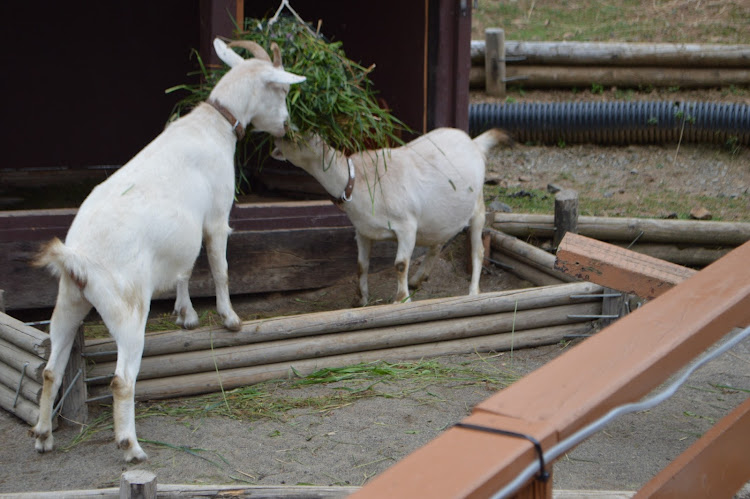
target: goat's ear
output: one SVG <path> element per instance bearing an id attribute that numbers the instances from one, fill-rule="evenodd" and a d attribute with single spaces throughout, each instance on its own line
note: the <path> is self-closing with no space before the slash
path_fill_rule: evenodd
<path id="1" fill-rule="evenodd" d="M 233 67 L 238 64 L 244 60 L 241 56 L 228 47 L 227 44 L 218 38 L 214 39 L 214 48 L 219 58 L 230 67 Z"/>
<path id="2" fill-rule="evenodd" d="M 272 83 L 287 84 L 295 84 L 300 83 L 306 80 L 306 77 L 287 72 L 283 70 L 275 69 L 274 70 L 266 73 L 264 78 L 266 82 Z"/>
<path id="3" fill-rule="evenodd" d="M 274 147 L 273 151 L 271 153 L 271 157 L 277 160 L 282 161 L 286 161 L 286 157 L 284 155 L 278 147 Z"/>

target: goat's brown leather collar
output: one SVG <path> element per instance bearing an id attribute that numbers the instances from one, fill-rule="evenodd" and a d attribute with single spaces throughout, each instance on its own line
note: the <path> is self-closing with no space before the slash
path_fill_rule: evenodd
<path id="1" fill-rule="evenodd" d="M 213 100 L 210 100 L 206 102 L 219 112 L 232 126 L 239 142 L 244 138 L 245 134 L 245 129 L 243 125 L 234 116 L 229 110 L 219 103 Z"/>
<path id="2" fill-rule="evenodd" d="M 334 198 L 333 201 L 336 205 L 340 207 L 345 202 L 350 202 L 352 198 L 352 194 L 355 181 L 355 172 L 353 163 L 351 158 L 347 158 L 348 170 L 349 175 L 348 181 L 346 186 L 343 192 L 339 198 Z"/>

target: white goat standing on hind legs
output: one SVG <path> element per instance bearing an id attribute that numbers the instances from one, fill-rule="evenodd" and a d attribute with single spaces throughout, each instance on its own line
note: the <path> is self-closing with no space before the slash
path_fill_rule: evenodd
<path id="1" fill-rule="evenodd" d="M 214 43 L 217 55 L 232 68 L 215 86 L 208 101 L 173 123 L 131 160 L 107 180 L 95 188 L 83 203 L 68 232 L 65 243 L 56 238 L 45 245 L 35 261 L 35 265 L 48 267 L 60 277 L 58 296 L 50 324 L 51 352 L 45 370 L 38 422 L 32 431 L 37 451 L 46 452 L 53 448 L 51 429 L 52 407 L 78 326 L 93 306 L 97 310 L 117 344 L 117 363 L 112 383 L 115 440 L 128 462 L 146 460 L 147 456 L 137 441 L 134 414 L 134 391 L 144 345 L 145 327 L 153 292 L 177 286 L 175 307 L 179 323 L 186 328 L 196 327 L 199 320 L 188 295 L 188 280 L 204 239 L 216 289 L 217 309 L 229 329 L 238 330 L 242 325 L 229 300 L 226 249 L 230 229 L 228 219 L 234 196 L 234 156 L 236 143 L 248 125 L 279 137 L 285 135 L 288 117 L 286 98 L 290 85 L 304 81 L 303 77 L 284 71 L 277 46 L 273 45 L 274 62 L 259 45 L 249 42 L 232 42 L 251 51 L 256 58 L 245 60 L 217 38 Z"/>
<path id="2" fill-rule="evenodd" d="M 395 261 L 398 283 L 395 303 L 410 301 L 409 286 L 416 288 L 428 277 L 431 267 L 443 244 L 469 224 L 470 230 L 472 269 L 470 294 L 478 294 L 483 255 L 482 232 L 485 220 L 485 209 L 483 191 L 486 155 L 495 145 L 511 142 L 503 131 L 494 128 L 473 139 L 459 129 L 441 128 L 432 131 L 398 148 L 361 152 L 348 157 L 331 148 L 317 135 L 304 137 L 297 143 L 284 139 L 276 139 L 275 159 L 285 159 L 314 176 L 331 195 L 342 201 L 341 207 L 347 214 L 356 230 L 360 300 L 360 305 L 367 306 L 369 260 L 372 240 L 397 240 L 398 247 Z M 408 280 L 409 264 L 415 246 L 429 246 L 428 255 L 413 277 Z"/>

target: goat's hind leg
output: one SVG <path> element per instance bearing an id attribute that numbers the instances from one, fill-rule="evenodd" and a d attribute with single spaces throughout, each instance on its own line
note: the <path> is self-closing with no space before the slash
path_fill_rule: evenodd
<path id="1" fill-rule="evenodd" d="M 50 327 L 50 338 L 51 346 L 49 358 L 43 373 L 43 384 L 42 393 L 39 404 L 39 415 L 38 422 L 30 432 L 35 438 L 35 449 L 41 453 L 51 451 L 54 446 L 54 439 L 52 435 L 52 414 L 54 401 L 61 384 L 64 370 L 67 364 L 72 346 L 79 326 L 91 308 L 91 304 L 83 297 L 79 288 L 71 279 L 63 275 L 60 280 L 57 302 L 51 318 Z"/>
<path id="2" fill-rule="evenodd" d="M 241 320 L 235 312 L 232 307 L 228 289 L 228 266 L 226 257 L 227 239 L 231 231 L 225 220 L 213 224 L 205 229 L 204 236 L 209 264 L 215 284 L 217 303 L 217 310 L 224 320 L 224 326 L 231 330 L 238 331 L 242 326 Z"/>
<path id="3" fill-rule="evenodd" d="M 398 283 L 397 292 L 394 303 L 405 303 L 411 301 L 408 284 L 408 277 L 410 260 L 415 246 L 416 238 L 416 228 L 412 231 L 403 231 L 397 234 L 398 242 L 398 247 L 395 262 L 395 267 L 397 275 L 397 281 Z"/>
<path id="4" fill-rule="evenodd" d="M 368 284 L 369 266 L 369 262 L 372 244 L 372 240 L 357 231 L 355 234 L 355 238 L 358 250 L 358 291 L 357 304 L 364 307 L 368 304 L 369 298 L 369 288 Z"/>
<path id="5" fill-rule="evenodd" d="M 472 274 L 469 294 L 474 295 L 479 294 L 479 284 L 484 256 L 484 245 L 482 239 L 482 234 L 485 223 L 485 208 L 483 195 L 479 195 L 470 223 L 471 261 L 472 259 Z"/>
<path id="6" fill-rule="evenodd" d="M 136 379 L 139 371 L 144 344 L 145 326 L 148 313 L 147 301 L 143 301 L 132 308 L 132 312 L 126 315 L 121 313 L 113 307 L 110 311 L 100 312 L 110 332 L 117 342 L 118 355 L 114 376 L 110 385 L 113 396 L 113 409 L 115 440 L 119 449 L 124 450 L 124 457 L 127 462 L 138 462 L 146 460 L 148 456 L 139 445 L 136 434 L 135 423 L 134 395 Z"/>
<path id="7" fill-rule="evenodd" d="M 176 324 L 186 329 L 195 329 L 199 324 L 199 318 L 194 308 L 190 299 L 188 286 L 190 274 L 184 276 L 180 276 L 177 281 L 176 288 L 176 296 L 174 312 L 177 315 Z"/>
<path id="8" fill-rule="evenodd" d="M 427 281 L 435 261 L 440 252 L 442 245 L 438 245 L 429 246 L 427 255 L 425 257 L 415 273 L 409 280 L 409 286 L 412 288 L 419 288 L 423 282 Z"/>

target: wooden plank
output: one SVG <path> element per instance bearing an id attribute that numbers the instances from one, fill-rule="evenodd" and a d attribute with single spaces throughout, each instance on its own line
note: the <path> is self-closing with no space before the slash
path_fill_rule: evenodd
<path id="1" fill-rule="evenodd" d="M 347 275 L 356 275 L 356 258 L 357 252 L 353 227 L 318 228 L 264 231 L 235 231 L 229 236 L 227 253 L 230 273 L 229 288 L 232 294 L 269 292 L 319 288 L 329 285 Z M 8 310 L 53 307 L 57 293 L 57 281 L 43 269 L 29 267 L 29 262 L 38 250 L 38 243 L 26 241 L 0 243 L 0 279 L 6 291 L 6 305 Z M 190 294 L 195 297 L 213 297 L 215 292 L 206 257 L 203 250 L 197 260 L 190 283 Z M 391 242 L 378 242 L 373 247 L 370 271 L 376 272 L 392 265 L 395 254 L 395 244 Z M 174 297 L 173 289 L 154 297 L 157 299 L 168 299 Z"/>
<path id="2" fill-rule="evenodd" d="M 750 322 L 750 244 L 746 243 L 712 265 L 625 317 L 478 405 L 465 421 L 533 435 L 546 449 L 621 404 L 638 400 L 665 381 L 670 375 L 734 328 Z M 515 477 L 518 472 L 536 459 L 531 443 L 522 440 L 458 428 L 451 428 L 377 477 L 352 497 L 357 498 L 407 497 L 464 498 L 488 497 Z"/>
<path id="3" fill-rule="evenodd" d="M 592 282 L 627 293 L 631 293 L 650 300 L 695 274 L 696 271 L 590 238 L 569 232 L 563 239 L 557 251 L 555 269 L 578 279 Z"/>
<path id="4" fill-rule="evenodd" d="M 237 204 L 232 211 L 229 224 L 236 230 L 229 236 L 227 253 L 230 272 L 230 294 L 257 293 L 317 288 L 331 284 L 343 276 L 356 274 L 356 246 L 353 227 L 345 214 L 328 201 L 308 201 L 300 202 Z M 64 238 L 77 210 L 60 210 L 36 210 L 0 213 L 0 280 L 6 292 L 6 306 L 8 310 L 53 307 L 57 296 L 57 281 L 44 269 L 32 268 L 29 264 L 38 250 L 40 243 L 54 237 Z M 190 284 L 191 294 L 196 297 L 214 296 L 214 286 L 204 252 L 198 257 Z M 395 254 L 395 243 L 379 242 L 374 245 L 370 270 L 375 272 L 392 265 Z M 169 291 L 154 298 L 161 299 L 174 297 L 174 291 Z"/>
<path id="5" fill-rule="evenodd" d="M 677 220 L 625 217 L 605 217 L 579 216 L 578 221 L 578 233 L 585 236 L 607 241 L 620 241 L 630 243 L 637 241 L 641 243 L 690 244 L 701 244 L 709 246 L 738 246 L 750 240 L 750 222 L 733 222 Z M 554 215 L 495 213 L 492 222 L 493 228 L 522 239 L 529 237 L 552 238 L 554 227 Z"/>
<path id="6" fill-rule="evenodd" d="M 641 498 L 732 497 L 750 478 L 747 446 L 750 441 L 750 397 L 721 420 L 644 486 L 634 497 Z"/>

